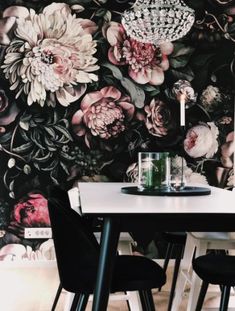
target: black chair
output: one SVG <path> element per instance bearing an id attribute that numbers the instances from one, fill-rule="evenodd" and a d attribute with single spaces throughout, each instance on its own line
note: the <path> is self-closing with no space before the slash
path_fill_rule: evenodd
<path id="1" fill-rule="evenodd" d="M 201 311 L 204 300 L 209 284 L 220 285 L 222 290 L 221 293 L 220 307 L 219 310 L 222 311 L 227 311 L 229 302 L 230 292 L 231 287 L 235 286 L 235 256 L 231 256 L 223 254 L 210 253 L 206 255 L 200 256 L 193 260 L 193 268 L 196 273 L 203 281 L 201 289 L 196 308 L 196 311 Z"/>
<path id="2" fill-rule="evenodd" d="M 48 201 L 48 206 L 57 261 L 58 270 L 61 284 L 58 290 L 58 296 L 62 288 L 70 292 L 76 293 L 70 310 L 80 311 L 85 310 L 89 296 L 94 291 L 100 247 L 92 231 L 92 227 L 78 214 L 70 208 L 68 196 L 65 200 L 63 195 L 55 196 L 59 189 L 51 188 L 49 192 Z M 140 294 L 140 297 L 143 310 L 151 311 L 155 309 L 151 289 L 160 287 L 164 285 L 166 281 L 166 276 L 162 268 L 153 261 L 144 257 L 140 256 L 117 255 L 114 266 L 113 280 L 111 286 L 111 292 L 133 291 L 138 290 Z"/>
<path id="3" fill-rule="evenodd" d="M 176 284 L 178 276 L 181 259 L 183 255 L 186 240 L 187 234 L 186 236 L 186 232 L 164 232 L 161 234 L 161 238 L 166 242 L 167 242 L 167 248 L 163 267 L 164 273 L 167 270 L 169 262 L 173 255 L 174 253 L 175 261 L 175 262 L 173 274 L 171 286 L 167 310 L 171 311 L 173 301 L 175 292 Z"/>

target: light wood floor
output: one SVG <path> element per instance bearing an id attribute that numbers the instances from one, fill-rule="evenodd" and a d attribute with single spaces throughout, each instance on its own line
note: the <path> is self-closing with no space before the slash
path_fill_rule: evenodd
<path id="1" fill-rule="evenodd" d="M 0 311 L 49 311 L 58 285 L 58 277 L 56 267 L 27 267 L 1 266 L 0 262 Z M 155 290 L 154 293 L 154 298 L 156 305 L 156 311 L 166 311 L 169 292 L 169 287 L 171 280 L 171 269 L 168 270 L 168 281 L 160 293 Z M 218 310 L 219 293 L 218 292 L 208 293 L 205 305 L 206 309 L 211 311 Z M 108 311 L 128 311 L 125 302 L 115 302 L 117 301 L 109 303 Z M 66 293 L 62 293 L 61 297 L 56 311 L 62 311 L 63 309 Z M 188 292 L 186 290 L 184 299 L 179 311 L 186 311 L 187 296 Z M 231 303 L 235 306 L 235 297 L 231 297 Z M 91 309 L 90 305 L 88 305 L 87 311 Z M 230 310 L 235 310 L 235 307 Z"/>

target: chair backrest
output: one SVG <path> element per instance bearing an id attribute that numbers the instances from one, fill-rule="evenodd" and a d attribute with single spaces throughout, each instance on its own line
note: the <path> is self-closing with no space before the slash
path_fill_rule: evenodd
<path id="1" fill-rule="evenodd" d="M 55 250 L 59 274 L 63 289 L 71 290 L 74 276 L 79 277 L 81 274 L 81 282 L 84 282 L 83 278 L 85 270 L 96 269 L 99 255 L 99 245 L 91 229 L 78 213 L 71 209 L 67 192 L 55 186 L 49 188 L 48 195 L 48 207 L 50 218 L 53 238 L 54 240 Z"/>

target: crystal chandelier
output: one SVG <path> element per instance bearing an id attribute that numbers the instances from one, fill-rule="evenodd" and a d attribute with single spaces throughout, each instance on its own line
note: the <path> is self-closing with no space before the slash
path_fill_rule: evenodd
<path id="1" fill-rule="evenodd" d="M 131 9 L 124 11 L 122 19 L 122 24 L 128 35 L 139 42 L 150 43 L 157 45 L 167 41 L 174 41 L 186 35 L 193 25 L 195 18 L 193 9 L 189 7 L 181 0 L 137 0 Z"/>

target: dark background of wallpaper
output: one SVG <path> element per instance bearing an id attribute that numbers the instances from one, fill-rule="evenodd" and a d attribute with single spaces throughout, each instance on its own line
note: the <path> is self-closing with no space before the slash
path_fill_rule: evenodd
<path id="1" fill-rule="evenodd" d="M 43 241 L 31 241 L 23 238 L 24 227 L 49 226 L 46 204 L 44 197 L 47 185 L 54 183 L 69 187 L 75 180 L 92 181 L 122 181 L 135 180 L 138 151 L 172 151 L 186 159 L 188 180 L 206 183 L 231 190 L 233 174 L 232 159 L 234 144 L 233 132 L 234 128 L 234 58 L 235 36 L 235 4 L 228 0 L 222 4 L 215 0 L 184 1 L 196 11 L 196 21 L 190 32 L 183 38 L 173 43 L 174 49 L 170 53 L 164 49 L 133 43 L 120 28 L 120 13 L 131 6 L 128 1 L 102 0 L 78 0 L 58 1 L 57 5 L 50 6 L 51 12 L 44 10 L 52 1 L 35 1 L 9 0 L 0 3 L 0 37 L 1 41 L 0 98 L 0 224 L 1 233 L 0 247 L 14 243 L 29 245 L 36 251 Z M 51 84 L 47 84 L 46 97 L 40 104 L 39 99 L 30 104 L 29 93 L 36 74 L 30 73 L 31 81 L 23 82 L 26 65 L 22 61 L 23 57 L 30 59 L 26 52 L 32 53 L 33 47 L 29 46 L 30 28 L 19 35 L 14 15 L 23 17 L 22 30 L 26 25 L 30 8 L 43 15 L 46 21 L 51 13 L 54 21 L 59 20 L 60 28 L 64 22 L 68 28 L 67 38 L 60 42 L 57 58 L 48 50 L 55 48 L 52 42 L 44 43 L 44 52 L 37 50 L 40 55 L 40 64 L 34 65 L 39 71 L 42 64 L 46 66 L 61 61 L 62 67 L 69 71 L 74 64 L 73 58 L 68 65 L 63 47 L 67 41 L 70 53 L 76 53 L 78 46 L 72 46 L 73 34 L 77 29 L 66 24 L 70 15 L 75 14 L 75 19 L 82 18 L 85 31 L 92 36 L 88 44 L 94 44 L 83 56 L 88 60 L 94 59 L 94 68 L 85 64 L 82 70 L 86 74 L 77 82 L 73 83 L 70 89 L 71 97 L 62 94 L 72 78 L 64 73 L 59 78 L 64 78 L 59 94 L 54 92 L 52 85 L 58 83 L 48 79 Z M 189 92 L 189 107 L 186 111 L 186 128 L 183 133 L 179 125 L 179 103 L 174 92 L 174 84 L 180 80 L 185 81 Z M 204 143 L 199 143 L 191 153 L 186 151 L 184 143 L 193 128 L 200 138 L 206 138 Z M 157 70 L 165 77 L 163 83 L 146 78 L 147 67 L 153 77 Z M 39 38 L 35 45 L 40 47 L 48 35 L 44 31 L 44 37 Z M 57 36 L 54 25 L 49 39 L 63 37 L 63 34 Z M 163 70 L 162 59 L 169 61 L 169 69 Z M 28 85 L 16 99 L 16 94 L 24 83 Z M 138 70 L 144 73 L 146 79 L 140 80 Z M 35 18 L 30 27 L 36 28 L 37 22 Z M 133 69 L 134 58 L 140 67 Z M 63 99 L 67 99 L 68 107 L 63 106 Z M 118 59 L 115 49 L 120 52 L 121 59 Z M 17 81 L 19 86 L 9 89 Z M 100 124 L 93 120 L 103 120 Z M 21 42 L 17 46 L 17 39 Z"/>

